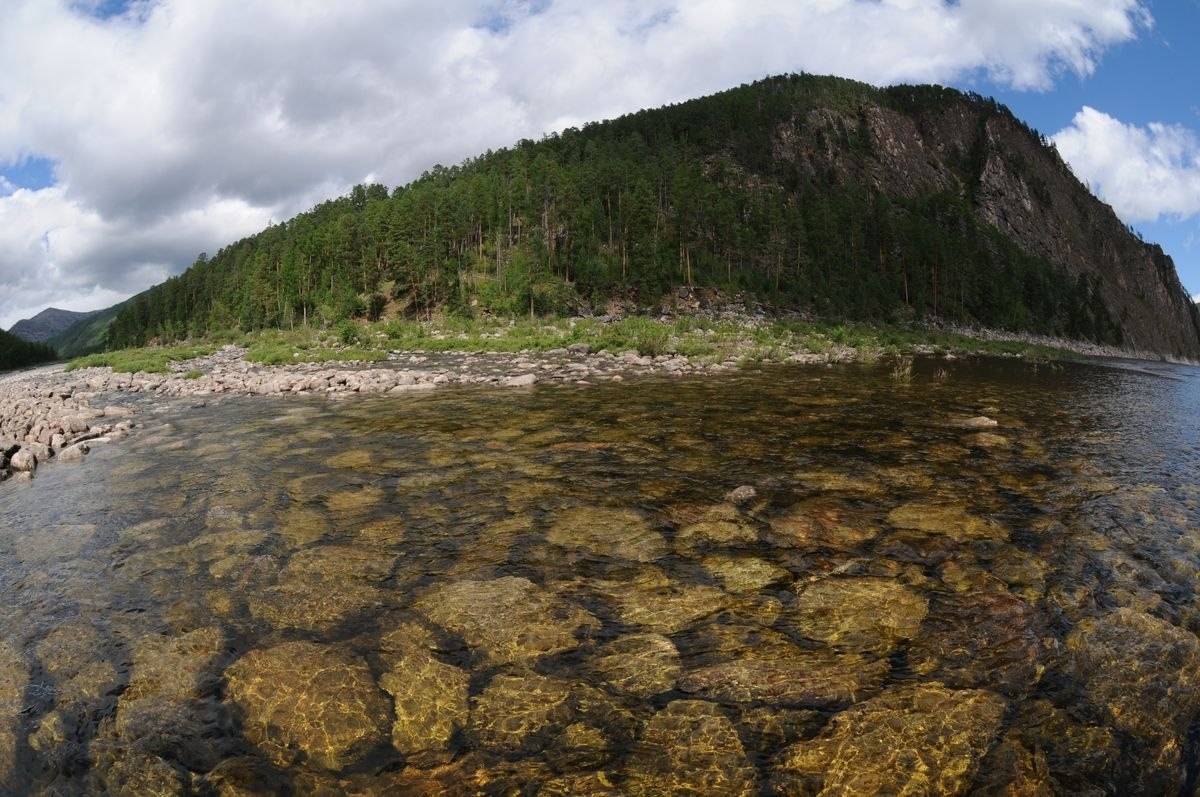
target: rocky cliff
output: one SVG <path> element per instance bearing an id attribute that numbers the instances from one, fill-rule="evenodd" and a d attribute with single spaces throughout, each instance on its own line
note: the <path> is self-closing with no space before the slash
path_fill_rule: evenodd
<path id="1" fill-rule="evenodd" d="M 1200 358 L 1200 314 L 1180 282 L 1171 258 L 1158 245 L 1142 241 L 1118 218 L 1112 208 L 1092 195 L 1047 141 L 993 101 L 943 88 L 901 86 L 879 91 L 863 90 L 855 107 L 807 109 L 804 114 L 779 125 L 775 133 L 777 158 L 797 165 L 810 179 L 833 172 L 839 182 L 864 184 L 893 198 L 912 201 L 932 193 L 950 193 L 968 200 L 977 220 L 1009 237 L 1026 251 L 1090 285 L 1123 333 L 1122 345 L 1133 352 L 1190 359 Z M 867 139 L 853 148 L 835 144 L 856 137 Z"/>

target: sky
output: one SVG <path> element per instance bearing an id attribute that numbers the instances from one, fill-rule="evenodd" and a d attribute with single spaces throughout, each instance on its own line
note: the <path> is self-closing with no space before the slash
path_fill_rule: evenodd
<path id="1" fill-rule="evenodd" d="M 995 97 L 1052 140 L 1077 175 L 1147 240 L 1159 242 L 1173 258 L 1187 291 L 1200 297 L 1200 34 L 1199 0 L 441 0 L 0 0 L 0 329 L 50 306 L 79 311 L 106 307 L 184 270 L 193 260 L 365 182 L 405 184 L 436 163 L 453 164 L 485 151 L 585 123 L 703 95 L 782 72 L 835 74 L 881 85 L 930 81 Z"/>

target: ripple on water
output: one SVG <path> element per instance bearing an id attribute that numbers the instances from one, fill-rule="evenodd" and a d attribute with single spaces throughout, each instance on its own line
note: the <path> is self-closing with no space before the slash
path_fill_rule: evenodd
<path id="1" fill-rule="evenodd" d="M 510 392 L 457 389 L 410 397 L 242 399 L 161 413 L 121 446 L 98 447 L 82 468 L 45 468 L 30 486 L 0 485 L 0 709 L 0 793 L 327 794 L 542 794 L 1177 793 L 1193 784 L 1200 705 L 1200 446 L 1200 378 L 1184 370 L 1179 381 L 1108 368 L 958 361 L 917 364 L 911 384 L 896 385 L 887 366 L 746 371 L 715 378 Z"/>

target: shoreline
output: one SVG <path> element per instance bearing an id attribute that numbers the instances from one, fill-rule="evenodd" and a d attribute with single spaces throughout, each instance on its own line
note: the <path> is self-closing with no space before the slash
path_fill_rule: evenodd
<path id="1" fill-rule="evenodd" d="M 69 369 L 62 364 L 0 374 L 0 483 L 8 479 L 29 480 L 46 461 L 82 461 L 93 446 L 121 439 L 135 429 L 138 399 L 242 396 L 324 395 L 333 399 L 354 394 L 409 394 L 451 385 L 511 388 L 547 384 L 594 384 L 650 376 L 715 375 L 758 363 L 809 365 L 878 361 L 888 356 L 896 360 L 898 379 L 911 365 L 911 356 L 995 356 L 1023 358 L 1025 353 L 913 344 L 903 353 L 883 352 L 858 342 L 832 343 L 816 352 L 798 345 L 772 347 L 770 358 L 755 357 L 753 348 L 734 346 L 716 357 L 674 353 L 642 354 L 632 348 L 614 353 L 579 342 L 552 349 L 515 351 L 390 350 L 385 359 L 265 364 L 246 359 L 251 349 L 231 344 L 203 356 L 169 361 L 168 373 L 123 372 L 104 365 Z M 1093 358 L 1138 358 L 1136 353 L 1093 344 L 975 329 L 943 328 L 934 331 L 977 342 L 1001 341 Z"/>

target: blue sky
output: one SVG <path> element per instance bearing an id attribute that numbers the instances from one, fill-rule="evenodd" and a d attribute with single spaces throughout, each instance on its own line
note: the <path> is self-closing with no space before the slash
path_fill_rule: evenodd
<path id="1" fill-rule="evenodd" d="M 1147 5 L 1154 20 L 1153 28 L 1141 32 L 1137 39 L 1114 47 L 1098 62 L 1095 72 L 1085 77 L 1069 73 L 1058 77 L 1052 90 L 1041 92 L 1019 91 L 982 80 L 978 90 L 989 93 L 1009 106 L 1017 115 L 1048 136 L 1067 128 L 1081 108 L 1087 106 L 1141 129 L 1155 123 L 1181 127 L 1200 138 L 1200 90 L 1195 81 L 1200 72 L 1200 0 L 1157 0 Z M 1182 281 L 1192 296 L 1200 295 L 1200 215 L 1165 212 L 1154 219 L 1126 211 L 1123 216 L 1147 241 L 1158 242 L 1173 258 Z M 1193 173 L 1200 171 L 1200 151 L 1192 148 L 1190 165 Z M 1100 182 L 1097 174 L 1090 182 Z M 1200 196 L 1193 203 L 1200 207 Z"/>
<path id="2" fill-rule="evenodd" d="M 52 305 L 77 311 L 107 306 L 185 269 L 200 251 L 211 252 L 365 181 L 404 184 L 435 163 L 448 163 L 566 127 L 700 96 L 773 74 L 802 71 L 850 77 L 876 84 L 936 82 L 995 96 L 1054 141 L 1074 170 L 1148 240 L 1159 241 L 1173 257 L 1187 290 L 1200 295 L 1200 96 L 1191 83 L 1200 70 L 1200 0 L 586 0 L 441 0 L 437 3 L 342 0 L 335 4 L 289 0 L 6 0 L 0 4 L 0 328 Z"/>

